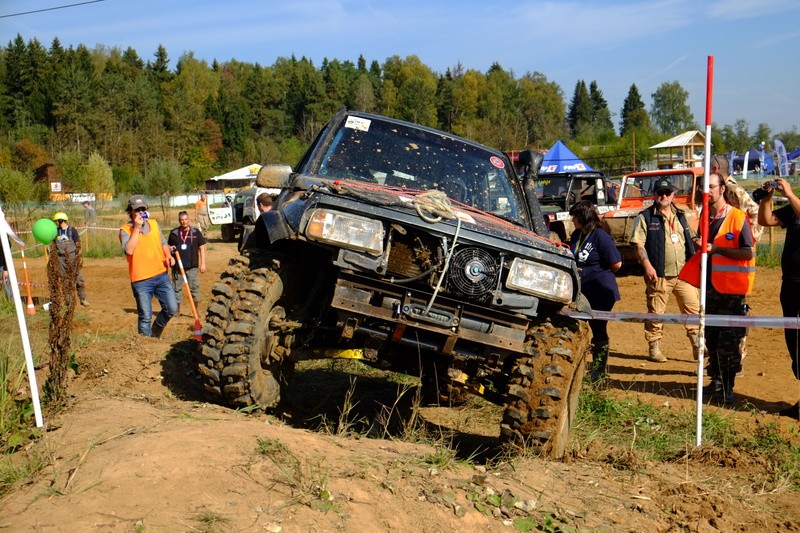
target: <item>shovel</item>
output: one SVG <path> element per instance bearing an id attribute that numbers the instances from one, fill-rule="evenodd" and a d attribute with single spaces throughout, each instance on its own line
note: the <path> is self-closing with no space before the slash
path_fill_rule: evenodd
<path id="1" fill-rule="evenodd" d="M 29 278 L 26 259 L 25 257 L 24 248 L 20 250 L 24 276 L 27 293 L 27 307 L 26 314 L 31 315 L 35 315 L 36 311 L 34 303 L 32 298 Z"/>
<path id="2" fill-rule="evenodd" d="M 193 315 L 195 320 L 194 325 L 193 338 L 198 341 L 202 341 L 202 328 L 197 310 L 193 299 L 188 281 L 179 252 L 175 249 L 174 253 L 183 279 L 184 287 L 187 296 L 190 303 Z"/>

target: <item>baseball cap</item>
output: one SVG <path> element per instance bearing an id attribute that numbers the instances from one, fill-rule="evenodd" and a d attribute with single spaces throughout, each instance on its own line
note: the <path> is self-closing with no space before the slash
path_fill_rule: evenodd
<path id="1" fill-rule="evenodd" d="M 129 199 L 128 204 L 127 211 L 133 211 L 141 207 L 148 208 L 147 202 L 143 195 L 134 195 Z"/>
<path id="2" fill-rule="evenodd" d="M 673 193 L 676 189 L 670 181 L 662 178 L 656 181 L 653 187 L 653 193 L 657 193 L 663 190 L 668 190 Z"/>

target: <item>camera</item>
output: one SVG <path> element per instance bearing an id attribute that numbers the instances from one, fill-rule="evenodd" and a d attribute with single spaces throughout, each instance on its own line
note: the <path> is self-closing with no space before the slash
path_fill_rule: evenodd
<path id="1" fill-rule="evenodd" d="M 147 219 L 149 218 L 149 214 L 148 211 L 144 211 L 140 213 L 142 219 Z"/>
<path id="2" fill-rule="evenodd" d="M 779 184 L 774 180 L 769 180 L 762 185 L 762 187 L 756 189 L 752 192 L 752 196 L 755 202 L 759 203 L 768 195 L 767 188 L 771 188 L 774 190 L 779 190 Z"/>

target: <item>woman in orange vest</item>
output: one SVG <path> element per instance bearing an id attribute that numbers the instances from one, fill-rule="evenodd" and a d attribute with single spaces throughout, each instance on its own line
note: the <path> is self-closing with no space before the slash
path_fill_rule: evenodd
<path id="1" fill-rule="evenodd" d="M 708 278 L 706 298 L 706 310 L 708 314 L 727 315 L 747 315 L 745 296 L 752 291 L 755 273 L 755 246 L 750 224 L 745 213 L 732 205 L 736 203 L 735 192 L 727 188 L 723 177 L 712 172 L 709 176 L 709 232 L 706 252 L 709 256 Z M 708 327 L 705 337 L 709 355 L 709 374 L 712 378 L 711 383 L 703 391 L 709 398 L 729 405 L 735 401 L 733 391 L 736 374 L 741 370 L 740 342 L 747 330 L 742 327 Z"/>
<path id="2" fill-rule="evenodd" d="M 137 304 L 138 324 L 138 332 L 145 336 L 159 337 L 170 319 L 178 312 L 178 306 L 175 293 L 167 270 L 175 263 L 166 240 L 160 232 L 157 222 L 149 218 L 146 200 L 142 195 L 135 195 L 130 198 L 126 211 L 129 215 L 131 221 L 120 228 L 119 236 L 123 251 L 127 259 L 133 294 Z M 153 296 L 160 302 L 161 310 L 152 322 L 152 300 Z"/>

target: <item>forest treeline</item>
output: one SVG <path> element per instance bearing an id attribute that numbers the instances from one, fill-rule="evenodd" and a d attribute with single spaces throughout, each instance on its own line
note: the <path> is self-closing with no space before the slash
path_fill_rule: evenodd
<path id="1" fill-rule="evenodd" d="M 356 61 L 326 59 L 317 67 L 307 58 L 279 57 L 269 67 L 235 60 L 207 63 L 187 51 L 174 63 L 162 45 L 145 61 L 135 49 L 81 46 L 64 48 L 56 37 L 47 48 L 35 38 L 26 42 L 19 34 L 0 51 L 0 199 L 7 203 L 46 197 L 47 191 L 32 183 L 36 170 L 48 166 L 68 191 L 126 193 L 173 194 L 202 187 L 206 178 L 252 163 L 295 163 L 324 123 L 342 107 L 386 115 L 442 129 L 503 150 L 550 147 L 559 138 L 594 167 L 611 175 L 621 174 L 653 157 L 646 147 L 686 130 L 699 128 L 687 104 L 689 93 L 676 81 L 666 81 L 651 95 L 649 109 L 633 82 L 621 110 L 611 111 L 597 82 L 578 80 L 569 99 L 560 86 L 538 71 L 519 76 L 495 63 L 484 73 L 458 65 L 437 74 L 416 56 L 386 58 L 383 63 L 360 56 Z M 712 140 L 715 152 L 740 151 L 778 136 L 789 146 L 800 144 L 798 131 L 772 132 L 767 124 L 758 124 L 752 134 L 748 122 L 738 119 L 734 125 L 714 126 Z"/>

